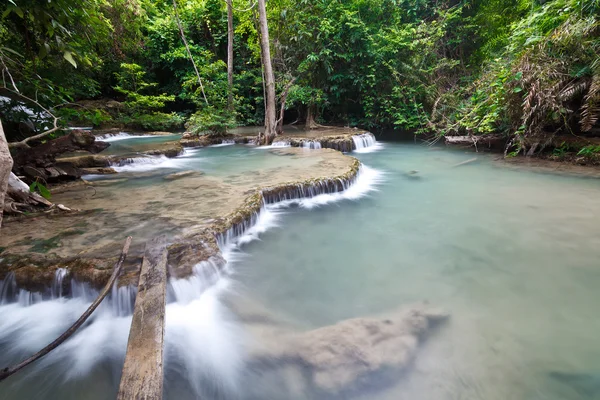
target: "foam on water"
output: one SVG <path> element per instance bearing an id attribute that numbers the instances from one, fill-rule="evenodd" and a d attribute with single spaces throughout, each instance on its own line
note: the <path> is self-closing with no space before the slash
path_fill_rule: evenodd
<path id="1" fill-rule="evenodd" d="M 215 144 L 208 147 L 221 147 L 226 146 L 235 145 L 235 141 L 230 139 L 223 139 L 221 143 L 219 144 Z"/>
<path id="2" fill-rule="evenodd" d="M 182 163 L 176 158 L 169 158 L 163 155 L 157 156 L 149 156 L 130 158 L 125 159 L 111 165 L 114 170 L 118 172 L 140 172 L 158 169 L 170 168 L 174 169 L 182 167 Z"/>
<path id="3" fill-rule="evenodd" d="M 288 141 L 276 141 L 269 145 L 261 146 L 257 146 L 256 149 L 263 149 L 280 148 L 284 148 L 291 147 L 291 143 Z"/>
<path id="4" fill-rule="evenodd" d="M 129 139 L 136 138 L 145 137 L 141 135 L 132 135 L 124 132 L 120 132 L 116 134 L 108 134 L 96 136 L 96 139 L 100 141 L 111 142 Z"/>

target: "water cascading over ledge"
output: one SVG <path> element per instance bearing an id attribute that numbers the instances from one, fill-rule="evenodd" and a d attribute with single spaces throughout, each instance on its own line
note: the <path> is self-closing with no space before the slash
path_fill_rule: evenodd
<path id="1" fill-rule="evenodd" d="M 267 205 L 289 200 L 310 198 L 324 194 L 330 194 L 344 191 L 354 183 L 360 168 L 360 162 L 353 157 L 349 167 L 344 174 L 332 177 L 326 177 L 282 184 L 258 189 L 244 201 L 243 205 L 227 216 L 216 220 L 213 224 L 195 234 L 182 237 L 169 246 L 168 263 L 170 278 L 190 278 L 207 269 L 209 274 L 217 273 L 226 263 L 221 250 L 225 245 L 234 241 L 255 225 L 263 208 Z M 109 257 L 105 259 L 65 258 L 56 258 L 41 261 L 33 256 L 4 260 L 8 265 L 8 273 L 13 275 L 20 288 L 35 292 L 44 293 L 51 286 L 57 269 L 64 268 L 69 271 L 64 281 L 64 294 L 72 293 L 72 280 L 89 283 L 93 287 L 98 288 L 103 286 L 108 278 L 114 260 Z M 133 268 L 127 273 L 121 276 L 119 282 L 122 287 L 136 283 L 137 275 Z M 201 264 L 209 265 L 204 269 Z M 99 271 L 96 266 L 102 266 Z"/>

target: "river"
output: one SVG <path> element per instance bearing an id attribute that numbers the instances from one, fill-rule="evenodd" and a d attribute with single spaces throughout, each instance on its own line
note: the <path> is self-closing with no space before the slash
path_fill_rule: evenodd
<path id="1" fill-rule="evenodd" d="M 380 143 L 355 154 L 365 165 L 355 185 L 345 193 L 271 206 L 264 210 L 254 231 L 233 243 L 222 244 L 228 264 L 217 281 L 197 278 L 171 282 L 167 309 L 165 394 L 167 399 L 285 399 L 324 398 L 390 399 L 503 399 L 568 400 L 591 399 L 600 397 L 600 319 L 596 311 L 600 300 L 600 237 L 599 180 L 538 172 L 523 168 L 508 168 L 492 156 L 402 143 Z M 252 361 L 256 348 L 278 348 L 278 338 L 330 325 L 349 318 L 375 316 L 422 301 L 445 310 L 450 318 L 430 332 L 420 345 L 411 364 L 391 373 L 391 381 L 367 380 L 343 395 L 313 390 L 301 365 L 296 372 Z M 128 334 L 133 290 L 121 287 L 82 331 L 37 365 L 0 385 L 0 399 L 112 399 L 116 393 Z M 37 350 L 55 337 L 83 311 L 95 293 L 83 285 L 77 286 L 76 296 L 43 301 L 24 295 L 20 303 L 0 304 L 0 362 L 7 365 Z"/>

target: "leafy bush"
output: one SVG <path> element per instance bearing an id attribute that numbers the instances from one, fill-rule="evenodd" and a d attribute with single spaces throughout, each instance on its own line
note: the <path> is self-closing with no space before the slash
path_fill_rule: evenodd
<path id="1" fill-rule="evenodd" d="M 148 131 L 167 131 L 180 129 L 184 126 L 185 118 L 177 113 L 173 113 L 153 112 L 155 113 L 127 115 L 121 116 L 117 121 L 130 128 L 147 130 Z"/>
<path id="2" fill-rule="evenodd" d="M 226 130 L 236 127 L 235 116 L 229 111 L 222 109 L 217 109 L 213 107 L 207 107 L 193 114 L 186 125 L 186 128 L 194 134 L 199 135 L 203 134 L 216 135 L 222 135 L 228 132 Z"/>
<path id="3" fill-rule="evenodd" d="M 71 124 L 82 125 L 90 125 L 97 127 L 112 121 L 112 118 L 110 114 L 104 110 L 95 109 L 91 110 L 82 108 L 65 108 L 58 109 L 57 115 L 63 123 L 71 125 Z"/>

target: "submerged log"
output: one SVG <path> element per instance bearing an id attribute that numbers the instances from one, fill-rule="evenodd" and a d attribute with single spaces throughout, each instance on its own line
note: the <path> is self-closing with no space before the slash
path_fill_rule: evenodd
<path id="1" fill-rule="evenodd" d="M 152 240 L 147 244 L 139 280 L 138 289 L 128 343 L 126 356 L 117 399 L 122 400 L 141 399 L 150 400 L 162 398 L 163 386 L 163 350 L 165 315 L 167 274 L 166 267 L 167 259 L 166 238 L 162 236 Z"/>

